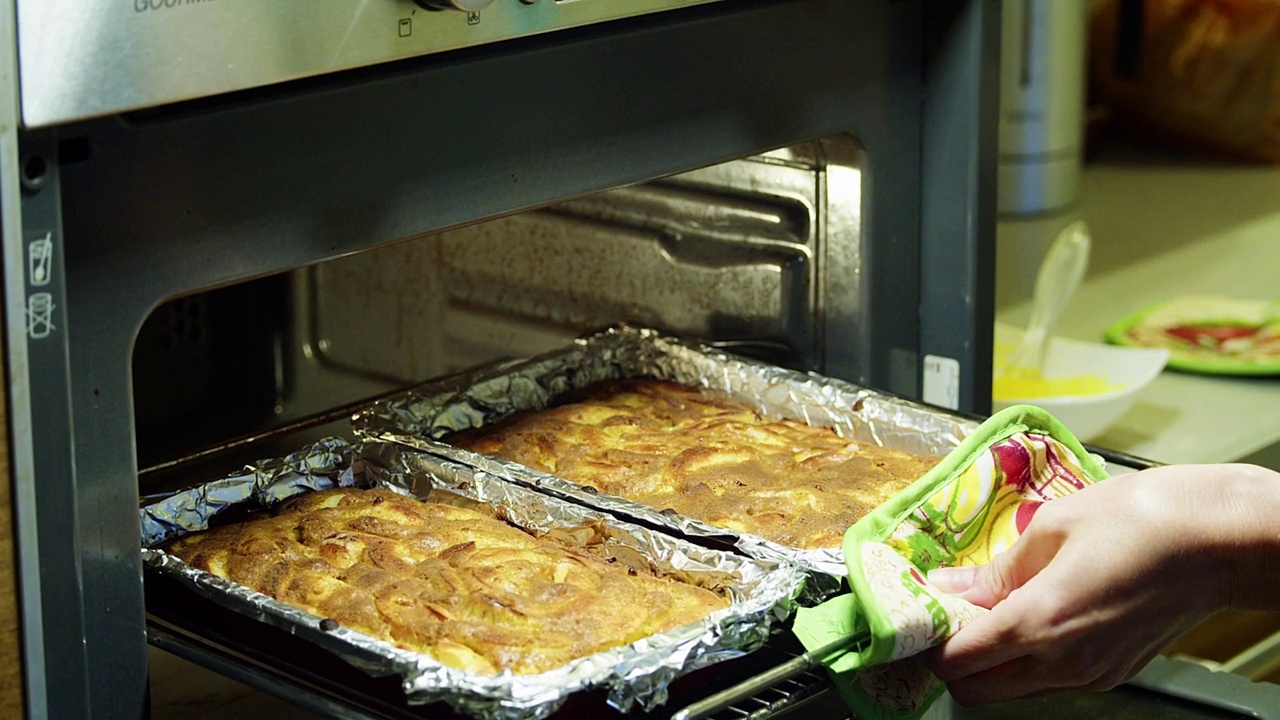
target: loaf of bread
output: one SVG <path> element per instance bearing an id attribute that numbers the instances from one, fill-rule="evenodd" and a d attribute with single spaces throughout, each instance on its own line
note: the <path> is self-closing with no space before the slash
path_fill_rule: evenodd
<path id="1" fill-rule="evenodd" d="M 278 512 L 184 537 L 171 544 L 168 551 L 192 565 L 298 608 L 409 650 L 424 653 L 447 665 L 486 675 L 508 670 L 522 674 L 544 672 L 578 658 L 701 619 L 730 603 L 709 590 L 669 579 L 545 538 L 537 538 L 492 516 L 454 505 L 422 502 L 387 490 L 339 489 L 306 494 L 285 504 Z"/>
<path id="2" fill-rule="evenodd" d="M 444 439 L 458 447 L 505 458 L 595 489 L 735 531 L 749 533 L 798 549 L 839 548 L 846 528 L 925 473 L 940 459 L 841 438 L 833 429 L 790 420 L 765 418 L 743 403 L 668 382 L 649 380 L 622 380 L 594 384 L 555 407 L 518 413 L 493 425 L 458 433 Z"/>

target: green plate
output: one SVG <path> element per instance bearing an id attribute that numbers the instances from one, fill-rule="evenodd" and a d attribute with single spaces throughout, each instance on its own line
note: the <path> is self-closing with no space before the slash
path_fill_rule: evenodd
<path id="1" fill-rule="evenodd" d="M 1180 371 L 1204 374 L 1238 376 L 1280 376 L 1280 301 L 1248 300 L 1215 296 L 1185 296 L 1151 306 L 1119 321 L 1105 331 L 1105 338 L 1110 343 L 1123 346 L 1165 348 L 1171 353 L 1166 367 Z M 1265 336 L 1267 340 L 1244 349 L 1250 333 Z M 1170 334 L 1169 328 L 1177 328 L 1180 335 Z"/>

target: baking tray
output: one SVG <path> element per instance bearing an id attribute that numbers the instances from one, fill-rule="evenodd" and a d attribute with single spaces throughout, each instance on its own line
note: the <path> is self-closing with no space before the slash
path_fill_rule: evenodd
<path id="1" fill-rule="evenodd" d="M 157 498 L 147 498 L 140 510 L 144 562 L 157 571 L 174 577 L 204 597 L 311 641 L 372 675 L 398 675 L 409 704 L 440 701 L 482 720 L 527 720 L 547 717 L 573 693 L 591 688 L 604 688 L 610 704 L 624 711 L 635 706 L 651 708 L 667 701 L 667 686 L 675 678 L 699 668 L 752 651 L 764 643 L 774 625 L 790 616 L 806 575 L 793 564 L 751 558 L 698 546 L 510 483 L 474 468 L 397 446 L 375 443 L 354 445 L 331 437 L 286 457 L 261 461 L 234 475 Z M 606 552 L 641 552 L 659 571 L 724 590 L 733 604 L 711 614 L 707 619 L 576 660 L 560 668 L 534 675 L 474 675 L 338 625 L 186 564 L 161 548 L 164 543 L 204 528 L 220 513 L 268 508 L 285 499 L 310 491 L 349 486 L 381 487 L 419 497 L 441 490 L 500 509 L 504 520 L 536 533 L 561 528 L 590 527 Z"/>
<path id="2" fill-rule="evenodd" d="M 652 378 L 693 386 L 747 403 L 762 414 L 829 427 L 854 440 L 919 453 L 946 455 L 977 427 L 977 423 L 903 399 L 816 374 L 798 372 L 733 355 L 705 345 L 670 337 L 651 329 L 621 325 L 580 339 L 562 349 L 527 359 L 502 362 L 412 388 L 370 404 L 353 414 L 353 427 L 358 437 L 396 443 L 436 454 L 585 505 L 699 539 L 715 539 L 729 543 L 750 557 L 789 560 L 811 571 L 804 602 L 815 602 L 837 592 L 847 572 L 840 548 L 809 550 L 791 548 L 748 533 L 740 533 L 583 486 L 514 462 L 453 447 L 439 439 L 449 434 L 495 422 L 517 411 L 549 406 L 564 393 L 607 379 Z"/>

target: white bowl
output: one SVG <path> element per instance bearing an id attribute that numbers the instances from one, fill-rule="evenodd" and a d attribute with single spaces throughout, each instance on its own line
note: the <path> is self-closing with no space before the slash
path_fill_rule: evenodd
<path id="1" fill-rule="evenodd" d="M 1090 441 L 1123 415 L 1134 404 L 1138 392 L 1160 374 L 1170 355 L 1166 349 L 1124 347 L 1053 337 L 1048 344 L 1042 376 L 1047 379 L 1061 379 L 1084 375 L 1099 376 L 1118 390 L 1090 395 L 1071 395 L 993 400 L 993 412 L 1019 403 L 1039 406 L 1058 419 L 1082 441 Z M 996 323 L 994 328 L 998 374 L 1003 349 L 1016 347 L 1023 334 L 1022 328 Z"/>

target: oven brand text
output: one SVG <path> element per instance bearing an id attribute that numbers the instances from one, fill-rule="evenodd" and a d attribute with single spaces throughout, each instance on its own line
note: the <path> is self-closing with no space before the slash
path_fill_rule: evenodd
<path id="1" fill-rule="evenodd" d="M 134 11 L 138 13 L 157 10 L 170 9 L 185 6 L 214 2 L 216 0 L 133 0 Z"/>

